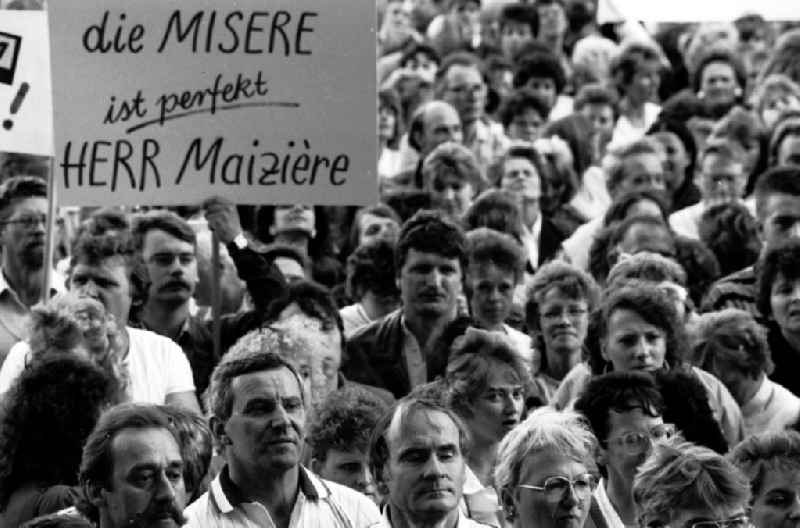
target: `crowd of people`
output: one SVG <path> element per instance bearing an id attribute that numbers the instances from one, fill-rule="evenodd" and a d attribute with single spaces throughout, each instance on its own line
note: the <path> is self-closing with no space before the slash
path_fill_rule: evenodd
<path id="1" fill-rule="evenodd" d="M 377 63 L 378 203 L 370 206 L 238 205 L 220 197 L 182 207 L 60 208 L 56 219 L 48 216 L 47 159 L 0 152 L 0 525 L 16 527 L 533 528 L 782 528 L 800 527 L 800 60 L 800 28 L 747 13 L 732 22 L 643 25 L 634 21 L 599 21 L 597 0 L 378 0 Z M 49 224 L 55 227 L 52 260 L 44 245 Z M 17 0 L 7 8 L 41 8 L 36 1 Z"/>

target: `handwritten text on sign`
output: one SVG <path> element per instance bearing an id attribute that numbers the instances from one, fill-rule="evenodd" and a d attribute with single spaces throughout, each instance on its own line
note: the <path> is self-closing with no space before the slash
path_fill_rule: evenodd
<path id="1" fill-rule="evenodd" d="M 349 204 L 370 203 L 376 199 L 375 146 L 374 0 L 340 0 L 325 3 L 317 0 L 242 1 L 225 10 L 217 0 L 193 0 L 180 3 L 160 0 L 63 0 L 50 7 L 52 51 L 54 72 L 56 155 L 54 168 L 60 203 L 82 205 L 198 203 L 208 196 L 222 194 L 240 203 L 292 203 Z"/>

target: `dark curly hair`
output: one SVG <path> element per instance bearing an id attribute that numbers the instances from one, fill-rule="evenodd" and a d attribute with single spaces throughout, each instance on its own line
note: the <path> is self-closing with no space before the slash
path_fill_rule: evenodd
<path id="1" fill-rule="evenodd" d="M 649 373 L 639 372 L 612 372 L 591 379 L 574 405 L 574 409 L 586 417 L 601 445 L 605 445 L 610 430 L 609 417 L 611 411 L 622 413 L 637 409 L 654 418 L 664 414 L 664 402 L 653 377 Z"/>
<path id="2" fill-rule="evenodd" d="M 541 117 L 543 124 L 547 121 L 550 110 L 544 100 L 532 90 L 528 88 L 522 87 L 516 89 L 503 103 L 499 110 L 498 116 L 504 128 L 508 128 L 515 118 L 529 110 L 536 112 Z"/>
<path id="3" fill-rule="evenodd" d="M 726 276 L 751 265 L 757 260 L 760 254 L 762 245 L 758 233 L 758 226 L 756 221 L 744 205 L 736 203 L 717 204 L 703 212 L 699 225 L 700 240 L 713 252 L 719 262 L 721 275 Z"/>
<path id="4" fill-rule="evenodd" d="M 660 58 L 658 49 L 652 45 L 643 43 L 636 42 L 628 45 L 622 49 L 621 53 L 614 58 L 610 66 L 610 73 L 615 82 L 615 86 L 621 96 L 625 96 L 626 88 L 632 81 L 638 69 L 642 64 L 650 62 L 659 62 Z"/>
<path id="5" fill-rule="evenodd" d="M 590 326 L 590 338 L 586 338 L 589 351 L 589 366 L 595 375 L 601 374 L 609 368 L 608 362 L 602 357 L 601 344 L 608 336 L 608 321 L 616 310 L 630 310 L 650 324 L 662 330 L 666 335 L 665 367 L 684 369 L 684 352 L 688 346 L 688 340 L 683 322 L 681 321 L 674 305 L 655 285 L 641 281 L 633 280 L 607 292 L 601 302 L 600 310 L 595 313 Z"/>
<path id="6" fill-rule="evenodd" d="M 12 215 L 11 205 L 20 200 L 31 198 L 47 198 L 47 187 L 45 181 L 41 178 L 29 176 L 14 176 L 4 181 L 0 187 L 0 221 L 5 221 Z"/>
<path id="7" fill-rule="evenodd" d="M 757 308 L 764 317 L 769 317 L 772 313 L 770 299 L 773 285 L 778 277 L 782 275 L 785 280 L 794 281 L 800 278 L 800 240 L 790 239 L 779 244 L 769 250 L 761 262 L 758 270 L 757 285 L 758 285 Z"/>
<path id="8" fill-rule="evenodd" d="M 566 85 L 566 75 L 563 67 L 553 53 L 545 52 L 534 52 L 523 56 L 518 64 L 517 68 L 514 75 L 513 84 L 515 88 L 520 88 L 527 85 L 531 78 L 547 78 L 553 80 L 556 89 L 556 93 L 559 94 L 563 91 Z"/>
<path id="9" fill-rule="evenodd" d="M 467 261 L 467 245 L 465 236 L 461 228 L 438 211 L 424 210 L 418 212 L 403 224 L 395 251 L 395 270 L 399 275 L 404 265 L 409 251 L 413 249 L 419 252 L 437 254 L 449 259 L 459 259 L 462 271 L 466 269 Z"/>
<path id="10" fill-rule="evenodd" d="M 665 405 L 663 420 L 675 425 L 677 429 L 687 441 L 706 447 L 718 453 L 723 454 L 727 452 L 728 446 L 727 442 L 709 404 L 708 392 L 692 370 L 682 369 L 673 369 L 668 371 L 660 371 L 656 373 L 655 377 Z"/>
<path id="11" fill-rule="evenodd" d="M 265 311 L 263 321 L 267 324 L 277 321 L 282 311 L 295 302 L 303 313 L 312 318 L 321 320 L 323 331 L 338 329 L 342 340 L 342 345 L 344 349 L 344 327 L 338 308 L 329 289 L 318 283 L 311 281 L 299 281 L 288 285 L 286 294 L 270 303 Z"/>
<path id="12" fill-rule="evenodd" d="M 727 49 L 718 47 L 713 47 L 703 55 L 696 68 L 691 74 L 691 79 L 692 87 L 695 92 L 699 92 L 702 79 L 702 73 L 708 65 L 717 62 L 729 64 L 734 71 L 735 79 L 739 88 L 743 90 L 747 83 L 747 75 L 746 70 L 741 60 L 731 51 Z"/>
<path id="13" fill-rule="evenodd" d="M 400 293 L 395 282 L 396 275 L 393 245 L 383 240 L 378 240 L 358 247 L 347 259 L 347 271 L 346 290 L 348 295 L 353 299 L 359 299 L 367 292 L 372 292 L 378 296 L 392 296 L 399 297 Z"/>
<path id="14" fill-rule="evenodd" d="M 25 368 L 6 395 L 0 413 L 0 510 L 4 509 L 11 494 L 22 485 L 33 483 L 39 486 L 76 485 L 83 445 L 96 423 L 103 407 L 114 395 L 114 385 L 108 375 L 92 363 L 76 356 L 59 354 L 38 359 Z"/>
<path id="15" fill-rule="evenodd" d="M 388 409 L 387 405 L 369 390 L 356 386 L 346 386 L 329 394 L 324 402 L 317 410 L 309 427 L 308 441 L 312 448 L 312 456 L 319 461 L 325 461 L 331 449 L 346 451 L 354 449 L 361 451 L 367 450 L 371 433 L 379 419 Z"/>
<path id="16" fill-rule="evenodd" d="M 517 284 L 522 278 L 525 267 L 526 259 L 521 246 L 510 236 L 486 227 L 481 227 L 468 232 L 467 237 L 469 252 L 469 262 L 467 273 L 474 273 L 478 266 L 490 263 L 505 271 L 513 274 L 514 280 Z"/>

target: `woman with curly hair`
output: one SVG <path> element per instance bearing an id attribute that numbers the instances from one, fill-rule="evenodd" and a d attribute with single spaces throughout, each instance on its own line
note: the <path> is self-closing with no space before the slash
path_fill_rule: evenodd
<path id="1" fill-rule="evenodd" d="M 522 420 L 525 400 L 525 388 L 529 380 L 528 368 L 521 359 L 512 343 L 500 333 L 469 328 L 465 334 L 454 341 L 451 356 L 445 372 L 446 393 L 449 405 L 464 421 L 470 431 L 473 444 L 468 456 L 462 508 L 469 518 L 495 526 L 501 525 L 501 503 L 494 488 L 494 471 L 498 462 L 497 453 L 501 440 Z"/>
<path id="2" fill-rule="evenodd" d="M 618 285 L 607 293 L 594 316 L 587 339 L 588 361 L 577 364 L 565 377 L 554 397 L 553 404 L 560 409 L 571 407 L 592 376 L 612 371 L 629 371 L 636 370 L 654 373 L 664 370 L 684 370 L 693 374 L 705 387 L 711 409 L 729 444 L 733 445 L 743 437 L 743 426 L 741 412 L 733 397 L 721 382 L 711 374 L 687 363 L 684 356 L 688 341 L 683 323 L 674 304 L 661 288 L 648 282 L 634 280 Z"/>
<path id="3" fill-rule="evenodd" d="M 16 526 L 38 516 L 58 511 L 72 504 L 83 445 L 101 412 L 113 400 L 115 384 L 107 374 L 87 360 L 72 354 L 51 353 L 24 369 L 5 397 L 0 414 L 0 526 Z"/>
<path id="4" fill-rule="evenodd" d="M 571 370 L 584 359 L 584 343 L 587 333 L 590 315 L 597 307 L 599 300 L 599 289 L 592 277 L 585 272 L 562 261 L 553 261 L 541 267 L 529 283 L 525 308 L 526 324 L 533 337 L 535 354 L 534 382 L 548 401 L 552 399 L 560 383 Z"/>
<path id="5" fill-rule="evenodd" d="M 130 378 L 125 356 L 125 349 L 116 323 L 97 299 L 79 297 L 73 293 L 65 293 L 55 297 L 46 304 L 33 307 L 31 314 L 29 340 L 13 346 L 0 370 L 0 394 L 7 392 L 26 366 L 46 357 L 74 354 L 90 361 L 98 366 L 111 377 L 115 387 L 115 403 L 129 400 Z"/>
<path id="6" fill-rule="evenodd" d="M 670 526 L 726 526 L 730 528 L 745 528 L 752 526 L 747 516 L 750 493 L 750 483 L 739 469 L 721 455 L 705 448 L 675 438 L 656 443 L 651 454 L 640 468 L 634 480 L 633 495 L 638 515 L 639 526 L 652 528 Z"/>

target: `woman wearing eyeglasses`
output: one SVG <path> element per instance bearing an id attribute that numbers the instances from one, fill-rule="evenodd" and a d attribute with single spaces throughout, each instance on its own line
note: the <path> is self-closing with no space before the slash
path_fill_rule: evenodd
<path id="1" fill-rule="evenodd" d="M 589 314 L 598 306 L 599 290 L 591 275 L 563 261 L 554 261 L 544 265 L 538 270 L 529 284 L 525 309 L 528 328 L 533 334 L 535 354 L 534 382 L 541 393 L 550 401 L 567 373 L 582 361 L 584 356 L 584 344 L 589 324 Z"/>
<path id="2" fill-rule="evenodd" d="M 515 528 L 582 528 L 590 514 L 593 493 L 597 486 L 598 480 L 595 459 L 597 440 L 579 414 L 570 411 L 558 412 L 546 406 L 535 411 L 523 422 L 506 435 L 498 450 L 498 463 L 495 473 L 495 485 L 501 496 L 504 514 L 508 523 Z"/>
<path id="3" fill-rule="evenodd" d="M 711 374 L 687 363 L 684 354 L 687 347 L 686 331 L 671 299 L 656 284 L 638 280 L 632 280 L 617 285 L 607 292 L 593 323 L 591 337 L 586 341 L 589 352 L 588 362 L 579 364 L 564 378 L 554 398 L 555 407 L 561 409 L 571 407 L 583 391 L 592 376 L 610 372 L 640 371 L 654 373 L 668 371 L 684 371 L 695 377 L 705 388 L 709 406 L 729 446 L 738 443 L 743 437 L 743 425 L 741 411 L 730 393 L 720 381 Z"/>
<path id="4" fill-rule="evenodd" d="M 783 431 L 751 436 L 736 446 L 727 457 L 749 478 L 752 493 L 750 517 L 755 528 L 796 528 L 800 522 L 800 434 L 794 431 Z"/>
<path id="5" fill-rule="evenodd" d="M 607 477 L 601 480 L 595 493 L 595 498 L 608 528 L 623 528 L 636 525 L 637 520 L 632 491 L 633 481 L 638 469 L 650 453 L 653 442 L 671 438 L 675 433 L 675 426 L 663 422 L 664 402 L 654 379 L 649 374 L 636 372 L 614 372 L 592 379 L 575 405 L 575 409 L 586 417 L 599 441 L 598 464 L 605 467 Z"/>
<path id="6" fill-rule="evenodd" d="M 633 493 L 640 528 L 752 528 L 747 514 L 750 495 L 750 483 L 743 473 L 729 461 L 713 451 L 675 438 L 654 444 L 652 453 L 642 465 L 634 480 Z"/>

